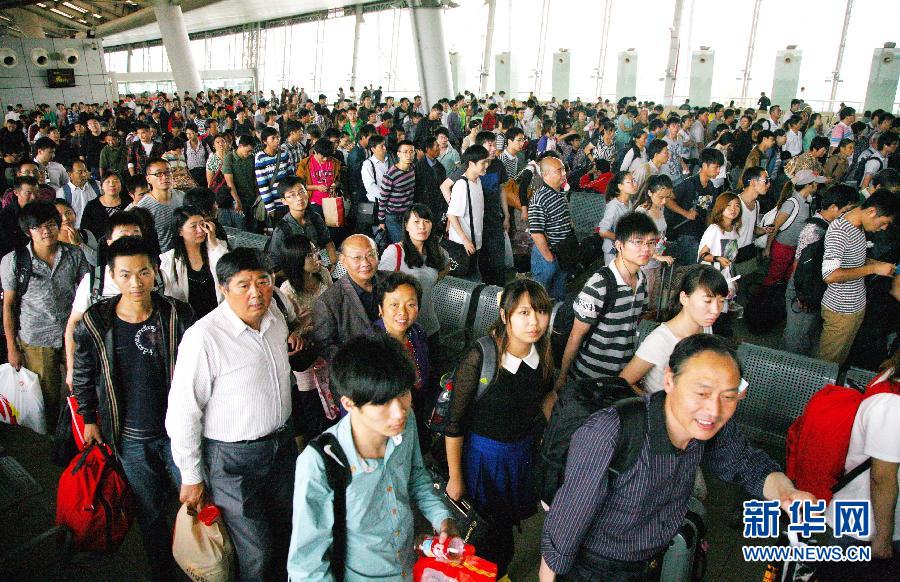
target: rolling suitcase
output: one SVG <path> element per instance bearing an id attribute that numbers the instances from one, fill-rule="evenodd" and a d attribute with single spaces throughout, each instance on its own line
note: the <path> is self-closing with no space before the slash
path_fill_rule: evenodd
<path id="1" fill-rule="evenodd" d="M 702 580 L 706 569 L 708 545 L 705 522 L 706 511 L 701 502 L 692 496 L 689 501 L 687 514 L 684 523 L 677 534 L 671 541 L 662 559 L 660 580 L 667 582 L 689 582 Z"/>

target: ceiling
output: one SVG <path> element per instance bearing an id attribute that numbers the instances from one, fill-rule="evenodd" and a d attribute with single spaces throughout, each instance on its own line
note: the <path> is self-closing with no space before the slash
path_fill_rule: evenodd
<path id="1" fill-rule="evenodd" d="M 43 29 L 44 36 L 63 38 L 93 34 L 102 39 L 104 47 L 158 40 L 161 34 L 152 9 L 153 0 L 0 0 L 0 35 L 34 36 L 34 26 Z M 271 20 L 350 7 L 360 4 L 383 4 L 384 0 L 377 2 L 368 0 L 171 0 L 182 6 L 185 24 L 189 34 L 244 25 L 248 23 Z M 398 4 L 405 4 L 405 0 L 398 0 Z"/>

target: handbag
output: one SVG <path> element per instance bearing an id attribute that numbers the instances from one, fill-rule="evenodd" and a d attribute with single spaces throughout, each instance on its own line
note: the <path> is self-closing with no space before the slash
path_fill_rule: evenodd
<path id="1" fill-rule="evenodd" d="M 490 522 L 476 510 L 474 504 L 463 495 L 458 501 L 451 498 L 446 494 L 447 479 L 433 467 L 428 467 L 434 488 L 443 499 L 445 504 L 450 509 L 460 535 L 464 542 L 473 545 L 477 548 L 490 543 Z"/>
<path id="2" fill-rule="evenodd" d="M 208 187 L 216 196 L 218 198 L 220 194 L 228 190 L 228 185 L 221 168 L 217 170 L 208 186 Z"/>
<path id="3" fill-rule="evenodd" d="M 550 247 L 553 252 L 561 270 L 571 273 L 578 269 L 580 256 L 580 244 L 574 232 L 570 232 L 564 240 Z"/>
<path id="4" fill-rule="evenodd" d="M 187 505 L 183 504 L 177 514 L 174 527 L 172 549 L 173 557 L 178 565 L 193 580 L 201 580 L 214 582 L 231 580 L 234 567 L 234 547 L 216 506 L 206 506 L 195 516 L 188 514 Z"/>
<path id="5" fill-rule="evenodd" d="M 321 204 L 325 220 L 326 226 L 331 227 L 344 227 L 346 223 L 345 216 L 344 198 L 338 196 L 322 198 Z"/>
<path id="6" fill-rule="evenodd" d="M 475 268 L 476 264 L 476 254 L 469 255 L 464 245 L 451 240 L 449 236 L 441 241 L 441 245 L 447 252 L 449 256 L 450 274 L 459 277 L 463 277 L 471 275 Z M 474 244 L 475 233 L 470 188 L 468 181 L 464 176 L 462 179 L 466 181 L 467 202 L 467 213 L 469 216 L 470 235 Z"/>

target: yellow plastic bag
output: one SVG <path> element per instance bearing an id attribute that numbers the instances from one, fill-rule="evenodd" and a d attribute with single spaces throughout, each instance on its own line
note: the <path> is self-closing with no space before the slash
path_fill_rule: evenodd
<path id="1" fill-rule="evenodd" d="M 175 560 L 182 569 L 192 580 L 207 582 L 225 582 L 231 580 L 234 569 L 234 549 L 224 524 L 218 513 L 218 508 L 211 506 L 206 507 L 196 516 L 188 515 L 187 505 L 182 505 L 176 517 L 173 538 L 173 555 Z"/>

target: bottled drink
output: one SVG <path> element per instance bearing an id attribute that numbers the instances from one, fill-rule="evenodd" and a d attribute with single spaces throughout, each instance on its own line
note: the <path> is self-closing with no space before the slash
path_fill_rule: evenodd
<path id="1" fill-rule="evenodd" d="M 440 542 L 438 536 L 433 536 L 423 541 L 420 548 L 425 556 L 447 561 L 455 561 L 460 559 L 464 556 L 474 554 L 474 547 L 465 543 L 460 537 L 450 537 L 443 543 Z"/>

